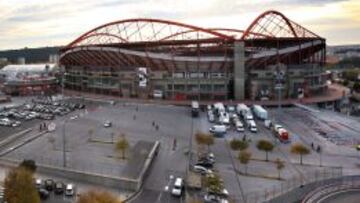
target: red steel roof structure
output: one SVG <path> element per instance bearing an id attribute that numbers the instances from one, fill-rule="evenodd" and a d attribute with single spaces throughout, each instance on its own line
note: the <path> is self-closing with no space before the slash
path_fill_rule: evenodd
<path id="1" fill-rule="evenodd" d="M 270 10 L 263 13 L 254 20 L 246 30 L 218 28 L 207 28 L 166 20 L 141 18 L 122 20 L 102 25 L 91 30 L 82 35 L 61 50 L 60 64 L 67 66 L 84 66 L 101 67 L 108 66 L 118 68 L 147 67 L 153 70 L 188 70 L 195 66 L 199 69 L 214 70 L 219 70 L 233 67 L 233 53 L 234 43 L 238 41 L 244 42 L 245 46 L 246 62 L 247 67 L 256 68 L 263 68 L 267 65 L 279 63 L 292 64 L 299 64 L 311 62 L 318 63 L 325 63 L 325 58 L 324 52 L 326 47 L 325 39 L 289 19 L 281 13 L 277 11 Z"/>

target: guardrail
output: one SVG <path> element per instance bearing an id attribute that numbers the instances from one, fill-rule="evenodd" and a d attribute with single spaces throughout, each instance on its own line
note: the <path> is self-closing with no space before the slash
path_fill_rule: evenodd
<path id="1" fill-rule="evenodd" d="M 284 202 L 296 202 L 295 199 L 302 197 L 313 190 L 318 187 L 313 187 L 314 183 L 317 183 L 316 186 L 320 183 L 320 184 L 324 183 L 323 181 L 330 179 L 336 178 L 342 176 L 342 168 L 324 168 L 321 170 L 317 170 L 312 172 L 306 173 L 306 177 L 298 176 L 292 178 L 272 187 L 268 188 L 264 190 L 252 192 L 245 194 L 244 199 L 244 203 L 256 203 L 265 202 L 269 203 Z M 289 194 L 294 191 L 296 192 L 293 194 Z M 295 190 L 300 189 L 300 192 Z"/>
<path id="2" fill-rule="evenodd" d="M 349 177 L 343 177 L 345 178 L 339 180 L 334 183 L 320 187 L 306 195 L 303 199 L 301 203 L 315 203 L 322 202 L 320 201 L 325 199 L 323 198 L 328 198 L 337 193 L 340 192 L 353 191 L 351 190 L 356 189 L 360 191 L 360 176 L 350 176 L 353 177 L 349 180 L 345 180 Z"/>

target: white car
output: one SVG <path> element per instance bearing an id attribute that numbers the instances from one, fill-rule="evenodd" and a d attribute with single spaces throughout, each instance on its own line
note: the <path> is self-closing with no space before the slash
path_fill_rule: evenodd
<path id="1" fill-rule="evenodd" d="M 70 116 L 70 120 L 74 120 L 78 118 L 80 116 L 76 115 L 71 117 Z"/>
<path id="2" fill-rule="evenodd" d="M 42 179 L 36 179 L 35 184 L 36 188 L 38 189 L 42 187 Z"/>
<path id="3" fill-rule="evenodd" d="M 74 196 L 75 191 L 74 193 L 74 186 L 72 184 L 68 184 L 66 185 L 65 194 L 67 196 Z"/>
<path id="4" fill-rule="evenodd" d="M 198 173 L 201 173 L 203 175 L 212 174 L 213 172 L 211 170 L 199 165 L 194 165 L 193 170 Z"/>
<path id="5" fill-rule="evenodd" d="M 237 131 L 240 132 L 244 132 L 244 127 L 241 121 L 237 120 L 235 124 L 236 128 Z"/>
<path id="6" fill-rule="evenodd" d="M 104 126 L 104 127 L 108 128 L 106 127 L 111 127 L 112 126 L 112 122 L 108 121 L 105 121 Z"/>
<path id="7" fill-rule="evenodd" d="M 183 181 L 182 178 L 176 178 L 174 185 L 172 189 L 171 194 L 175 196 L 181 196 L 182 194 L 183 185 Z"/>
<path id="8" fill-rule="evenodd" d="M 210 123 L 211 121 L 211 123 L 215 121 L 215 117 L 214 114 L 208 114 L 208 119 Z"/>

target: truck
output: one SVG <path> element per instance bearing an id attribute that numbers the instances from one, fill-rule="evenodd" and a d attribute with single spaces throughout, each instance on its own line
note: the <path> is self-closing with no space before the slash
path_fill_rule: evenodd
<path id="1" fill-rule="evenodd" d="M 252 109 L 254 113 L 255 116 L 259 119 L 263 120 L 267 120 L 268 118 L 268 113 L 262 106 L 258 105 L 254 105 Z"/>
<path id="2" fill-rule="evenodd" d="M 226 112 L 224 104 L 220 102 L 216 103 L 214 105 L 214 110 L 216 115 L 219 116 L 220 116 L 221 113 L 225 113 Z"/>
<path id="3" fill-rule="evenodd" d="M 224 113 L 220 113 L 219 118 L 219 122 L 220 124 L 229 125 L 230 123 L 230 115 L 226 112 L 222 112 Z"/>
<path id="4" fill-rule="evenodd" d="M 273 129 L 272 130 L 275 137 L 281 141 L 281 142 L 286 143 L 290 142 L 290 139 L 289 132 L 282 126 L 278 124 L 274 124 L 276 125 L 273 125 Z"/>
<path id="5" fill-rule="evenodd" d="M 254 120 L 248 120 L 248 127 L 251 132 L 256 133 L 257 132 L 257 128 L 256 124 Z"/>
<path id="6" fill-rule="evenodd" d="M 237 114 L 241 116 L 242 114 L 243 116 L 243 111 L 244 111 L 249 108 L 245 105 L 246 104 L 240 103 L 238 105 L 237 103 L 236 110 Z"/>
<path id="7" fill-rule="evenodd" d="M 191 105 L 191 109 L 192 117 L 198 117 L 199 115 L 199 103 L 196 101 L 192 101 Z"/>
<path id="8" fill-rule="evenodd" d="M 237 113 L 246 121 L 247 120 L 253 120 L 253 116 L 250 108 L 244 104 L 240 103 L 242 104 L 238 104 L 236 108 Z"/>

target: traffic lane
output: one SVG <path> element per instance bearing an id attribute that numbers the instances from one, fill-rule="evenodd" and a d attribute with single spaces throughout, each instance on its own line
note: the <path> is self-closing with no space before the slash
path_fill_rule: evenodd
<path id="1" fill-rule="evenodd" d="M 54 194 L 54 192 L 50 192 L 50 194 L 48 198 L 44 200 L 41 200 L 42 203 L 72 203 L 76 201 L 76 198 L 74 197 L 67 197 L 63 194 L 59 195 L 58 194 Z"/>
<path id="2" fill-rule="evenodd" d="M 15 134 L 27 129 L 32 128 L 34 132 L 35 131 L 39 131 L 39 124 L 44 122 L 48 123 L 50 122 L 42 120 L 36 119 L 32 119 L 34 120 L 27 121 L 23 120 L 19 120 L 21 123 L 21 125 L 17 127 L 0 126 L 0 141 L 5 139 Z"/>
<path id="3" fill-rule="evenodd" d="M 138 111 L 133 110 L 137 108 L 133 106 L 128 106 L 128 108 L 132 108 L 132 112 L 128 112 L 126 116 L 127 117 L 133 118 L 133 113 L 136 113 L 136 120 L 132 122 L 136 124 L 141 128 L 145 128 L 149 128 L 155 139 L 159 140 L 161 144 L 159 153 L 151 167 L 149 174 L 145 181 L 143 190 L 133 202 L 180 202 L 182 199 L 177 198 L 170 195 L 170 189 L 173 185 L 169 179 L 171 174 L 173 178 L 180 177 L 185 178 L 185 174 L 187 165 L 187 157 L 186 153 L 189 149 L 189 139 L 191 139 L 191 124 L 190 109 L 182 107 L 164 106 L 159 107 L 155 105 L 137 105 Z M 152 121 L 159 125 L 159 129 L 157 132 L 152 125 Z M 173 149 L 174 141 L 176 138 L 176 147 Z M 126 107 L 120 106 L 121 112 Z M 165 191 L 165 187 L 168 187 L 169 191 Z M 149 132 L 147 132 L 147 137 L 150 137 Z M 159 108 L 159 112 L 155 111 Z"/>

